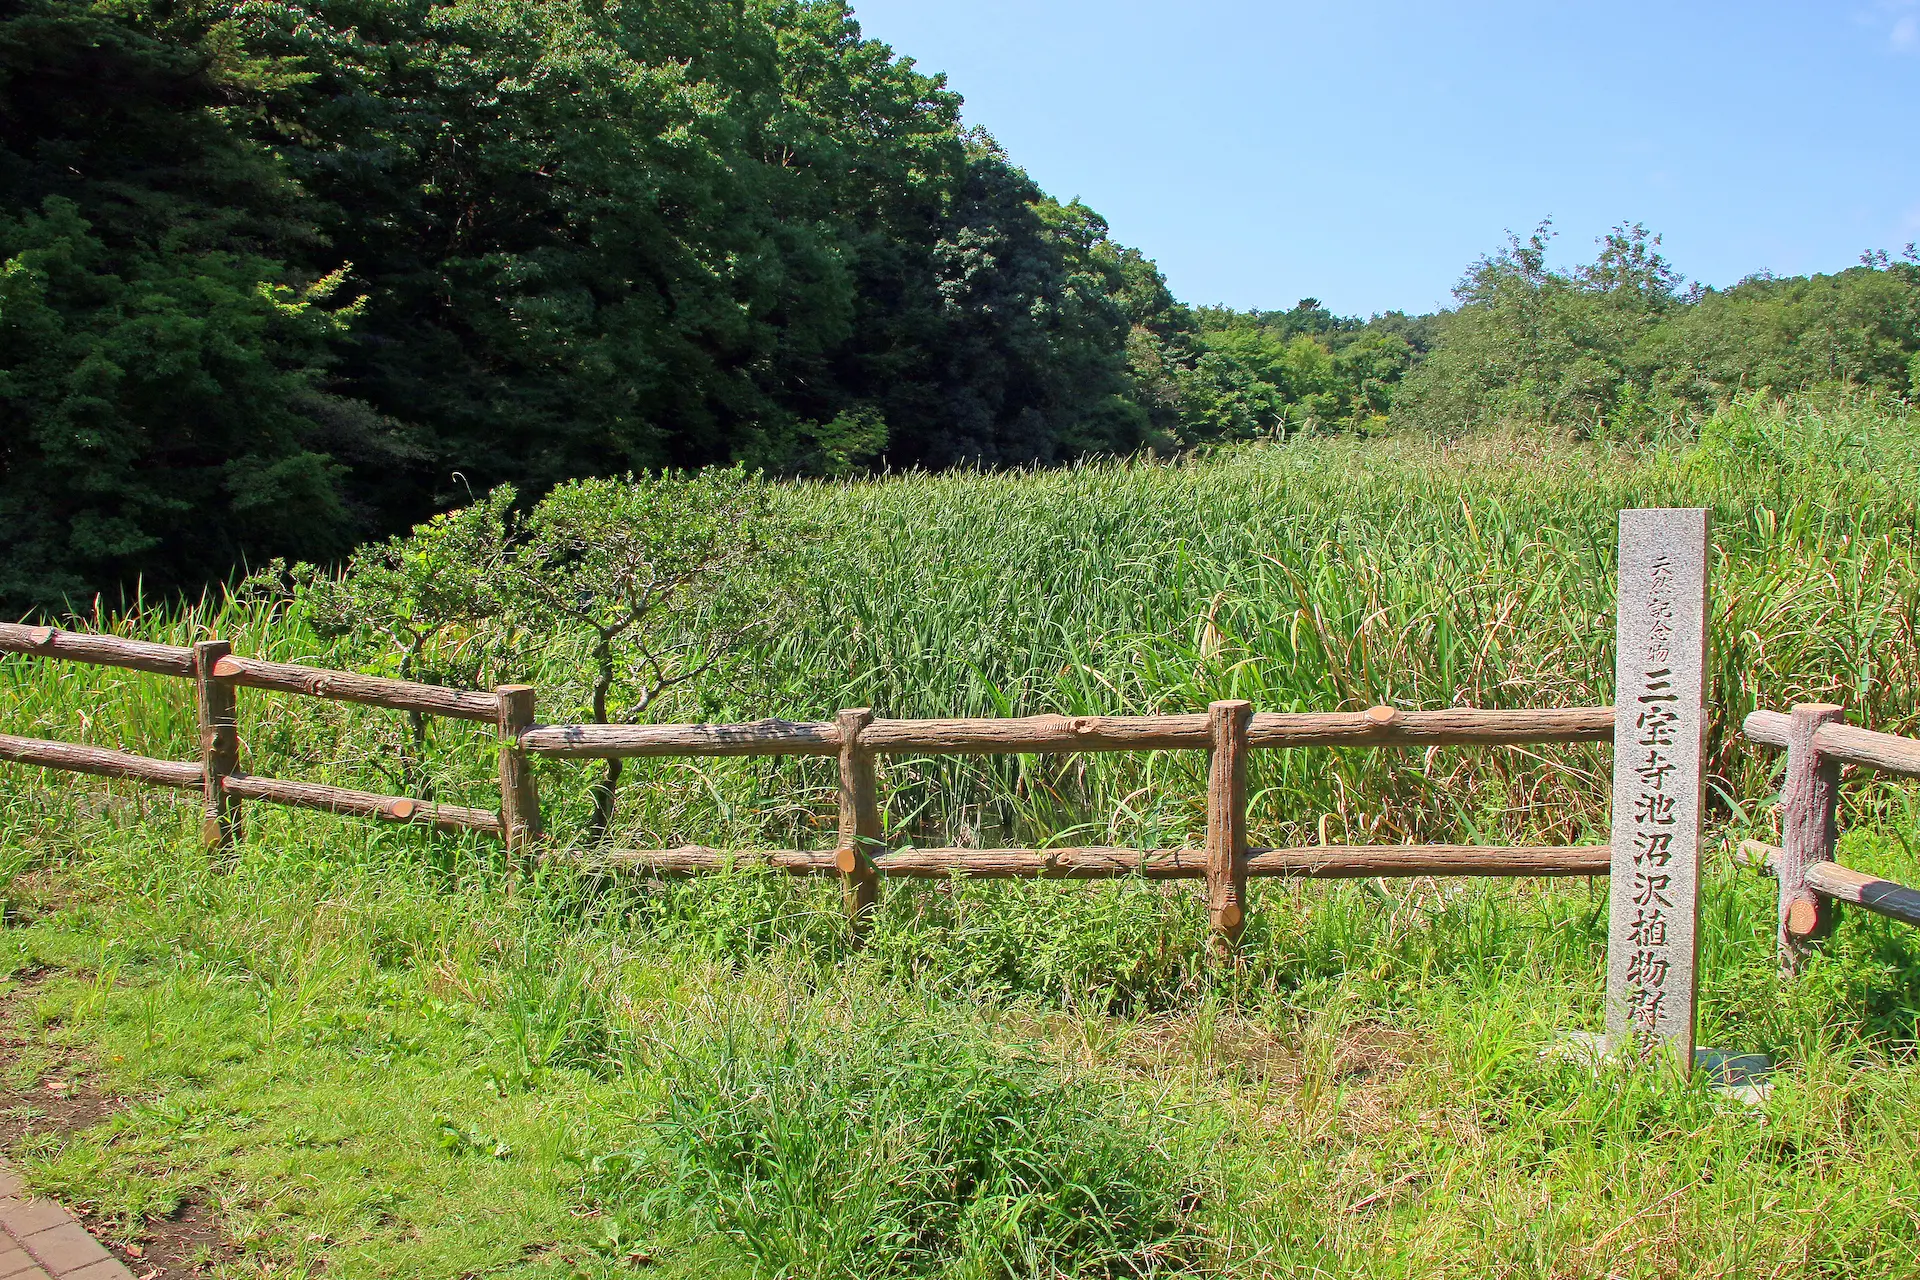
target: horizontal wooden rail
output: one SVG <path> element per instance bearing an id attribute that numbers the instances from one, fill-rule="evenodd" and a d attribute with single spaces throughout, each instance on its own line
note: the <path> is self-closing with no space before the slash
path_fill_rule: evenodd
<path id="1" fill-rule="evenodd" d="M 1433 745 L 1558 743 L 1611 740 L 1615 720 L 1612 707 L 1559 709 L 1403 711 L 1387 708 L 1338 713 L 1266 713 L 1253 715 L 1248 740 L 1251 747 L 1341 746 L 1418 747 Z M 1203 749 L 1209 745 L 1209 717 L 1198 713 L 1131 717 L 1046 715 L 1008 719 L 873 720 L 860 734 L 861 748 L 884 754 L 982 754 Z M 521 734 L 521 746 L 531 754 L 562 758 L 659 756 L 834 755 L 839 751 L 839 729 L 835 723 L 767 720 L 741 724 L 539 725 Z"/>
<path id="2" fill-rule="evenodd" d="M 1493 709 L 1459 708 L 1420 711 L 1381 707 L 1350 713 L 1255 713 L 1248 741 L 1253 747 L 1283 747 L 1301 745 L 1418 747 L 1442 745 L 1518 745 L 1612 741 L 1615 729 L 1615 708 L 1610 707 Z"/>
<path id="3" fill-rule="evenodd" d="M 1909 776 L 1920 776 L 1920 741 L 1836 722 L 1823 725 L 1815 734 L 1814 741 L 1817 751 L 1845 762 Z"/>
<path id="4" fill-rule="evenodd" d="M 1818 753 L 1842 762 L 1912 776 L 1920 776 L 1920 741 L 1875 731 L 1835 721 L 1823 724 L 1815 732 L 1813 742 Z M 1757 709 L 1745 718 L 1742 732 L 1751 740 L 1775 747 L 1788 748 L 1791 717 L 1784 713 Z"/>
<path id="5" fill-rule="evenodd" d="M 500 703 L 497 694 L 234 656 L 227 656 L 215 663 L 213 674 L 242 686 L 492 723 L 498 719 Z"/>
<path id="6" fill-rule="evenodd" d="M 203 772 L 201 763 L 155 759 L 109 749 L 57 741 L 0 735 L 0 760 L 102 776 L 131 779 L 157 785 L 197 791 L 202 788 Z"/>
<path id="7" fill-rule="evenodd" d="M 1767 875 L 1777 874 L 1774 862 L 1784 854 L 1780 846 L 1752 839 L 1743 839 L 1731 855 L 1735 864 L 1751 868 Z"/>
<path id="8" fill-rule="evenodd" d="M 1783 749 L 1789 746 L 1790 716 L 1782 712 L 1760 709 L 1749 713 L 1743 721 L 1742 732 L 1749 740 Z"/>
<path id="9" fill-rule="evenodd" d="M 1609 846 L 1521 846 L 1419 845 L 1411 846 L 1308 846 L 1253 850 L 1247 864 L 1250 876 L 1291 876 L 1326 879 L 1425 876 L 1555 877 L 1562 876 L 1604 876 L 1610 874 L 1611 854 Z"/>
<path id="10" fill-rule="evenodd" d="M 804 755 L 838 755 L 839 729 L 832 723 L 765 720 L 743 724 L 655 725 L 537 725 L 520 734 L 520 747 L 529 754 L 560 758 L 597 758 L 667 756 Z"/>
<path id="11" fill-rule="evenodd" d="M 1610 850 L 1605 846 L 1542 847 L 1433 845 L 1427 846 L 1312 846 L 1250 849 L 1246 872 L 1252 876 L 1335 879 L 1424 876 L 1597 876 L 1609 874 Z M 978 878 L 1101 879 L 1136 876 L 1149 879 L 1205 879 L 1205 850 L 1196 848 L 1147 850 L 1101 847 L 1048 849 L 900 849 L 875 858 L 872 865 L 881 876 L 942 880 L 956 874 Z M 795 874 L 839 874 L 836 850 L 724 850 L 688 845 L 677 849 L 620 852 L 607 856 L 607 863 L 659 875 L 689 875 L 735 864 L 760 863 Z"/>
<path id="12" fill-rule="evenodd" d="M 862 733 L 862 744 L 887 754 L 992 754 L 1121 751 L 1206 748 L 1209 744 L 1209 717 L 1204 713 L 1137 716 L 1082 716 L 1042 715 L 1010 719 L 972 718 L 908 720 L 878 718 Z"/>
<path id="13" fill-rule="evenodd" d="M 596 861 L 610 867 L 634 870 L 657 876 L 686 876 L 723 869 L 729 866 L 765 866 L 797 875 L 820 874 L 840 875 L 836 850 L 750 849 L 731 850 L 689 845 L 671 849 L 613 851 L 600 856 Z"/>
<path id="14" fill-rule="evenodd" d="M 0 623 L 0 651 L 59 658 L 99 665 L 110 665 L 176 677 L 191 678 L 195 675 L 191 648 L 158 644 L 105 635 L 64 631 L 59 628 Z"/>
<path id="15" fill-rule="evenodd" d="M 1808 866 L 1803 877 L 1806 884 L 1823 894 L 1908 923 L 1920 924 L 1920 891 L 1848 868 L 1832 861 L 1821 861 Z M 1735 856 L 1736 862 L 1772 873 L 1783 852 L 1779 846 L 1755 840 L 1743 840 Z M 1818 912 L 1789 913 L 1785 926 L 1789 933 L 1805 938 L 1815 932 L 1820 923 Z"/>
<path id="16" fill-rule="evenodd" d="M 1805 873 L 1805 882 L 1821 893 L 1906 923 L 1920 925 L 1920 891 L 1848 868 L 1833 862 L 1822 862 L 1810 866 Z"/>
<path id="17" fill-rule="evenodd" d="M 238 685 L 492 723 L 498 719 L 500 702 L 497 694 L 227 655 L 215 663 L 214 675 Z M 0 651 L 114 666 L 191 679 L 195 674 L 193 649 L 45 627 L 0 622 Z"/>
<path id="18" fill-rule="evenodd" d="M 499 815 L 485 810 L 369 793 L 327 785 L 232 774 L 222 778 L 222 789 L 237 798 L 258 800 L 349 815 L 428 825 L 449 831 L 474 830 L 500 834 Z M 201 763 L 155 759 L 104 748 L 0 734 L 0 760 L 129 780 L 199 792 L 205 781 Z"/>
<path id="19" fill-rule="evenodd" d="M 221 787 L 235 797 L 326 811 L 336 814 L 431 826 L 448 831 L 478 830 L 498 835 L 501 829 L 498 815 L 488 811 L 400 797 L 387 796 L 320 784 L 234 774 L 223 777 Z"/>

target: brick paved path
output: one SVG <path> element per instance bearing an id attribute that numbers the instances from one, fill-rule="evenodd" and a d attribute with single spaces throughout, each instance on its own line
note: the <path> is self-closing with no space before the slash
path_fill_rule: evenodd
<path id="1" fill-rule="evenodd" d="M 65 1209 L 50 1200 L 27 1198 L 16 1174 L 0 1166 L 0 1280 L 133 1280 L 132 1273 L 108 1253 Z"/>

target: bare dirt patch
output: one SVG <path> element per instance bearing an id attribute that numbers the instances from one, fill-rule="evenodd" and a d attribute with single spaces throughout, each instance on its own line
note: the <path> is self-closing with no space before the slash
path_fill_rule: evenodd
<path id="1" fill-rule="evenodd" d="M 28 1030 L 24 1012 L 46 974 L 42 971 L 16 974 L 11 988 L 0 995 L 0 1061 L 9 1068 L 0 1079 L 0 1152 L 17 1153 L 29 1138 L 48 1133 L 73 1133 L 101 1123 L 126 1106 L 128 1100 L 104 1091 L 85 1056 L 68 1047 L 50 1044 Z M 229 1255 L 233 1250 L 220 1231 L 212 1209 L 200 1194 L 191 1194 L 168 1217 L 144 1220 L 130 1232 L 121 1224 L 104 1222 L 89 1203 L 70 1203 L 65 1206 L 140 1280 L 193 1280 L 206 1274 L 207 1260 Z"/>
<path id="2" fill-rule="evenodd" d="M 1189 1015 L 1145 1022 L 1118 1045 L 1118 1059 L 1135 1072 L 1152 1077 L 1185 1066 L 1213 1076 L 1230 1075 L 1292 1088 L 1308 1080 L 1379 1083 L 1392 1078 L 1427 1057 L 1425 1047 L 1413 1033 L 1375 1024 L 1355 1023 L 1327 1033 L 1297 1026 L 1279 1030 L 1238 1018 L 1216 1016 L 1203 1019 Z"/>

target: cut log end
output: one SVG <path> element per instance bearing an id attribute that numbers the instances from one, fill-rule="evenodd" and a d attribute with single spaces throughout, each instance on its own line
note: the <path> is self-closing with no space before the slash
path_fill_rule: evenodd
<path id="1" fill-rule="evenodd" d="M 30 643 L 36 647 L 44 648 L 50 646 L 58 633 L 55 628 L 43 626 L 32 630 L 30 634 Z"/>
<path id="2" fill-rule="evenodd" d="M 1390 727 L 1398 721 L 1400 717 L 1399 709 L 1381 704 L 1370 708 L 1364 713 L 1365 717 L 1370 724 L 1382 728 Z"/>
<path id="3" fill-rule="evenodd" d="M 1820 913 L 1817 903 L 1807 899 L 1801 899 L 1790 904 L 1786 916 L 1785 925 L 1788 935 L 1797 939 L 1805 939 L 1811 937 L 1819 927 Z"/>
<path id="4" fill-rule="evenodd" d="M 844 847 L 837 850 L 834 856 L 835 867 L 843 874 L 851 875 L 858 869 L 859 863 L 858 855 L 854 849 L 848 847 Z"/>
<path id="5" fill-rule="evenodd" d="M 1216 923 L 1218 928 L 1229 931 L 1237 930 L 1244 921 L 1244 913 L 1242 907 L 1236 903 L 1229 903 L 1216 912 Z"/>
<path id="6" fill-rule="evenodd" d="M 410 819 L 418 810 L 418 806 L 413 799 L 400 799 L 391 803 L 388 807 L 388 814 L 395 820 L 404 821 Z"/>
<path id="7" fill-rule="evenodd" d="M 242 674 L 244 669 L 240 662 L 231 657 L 221 657 L 212 666 L 211 674 L 216 677 L 223 678 L 231 678 Z"/>

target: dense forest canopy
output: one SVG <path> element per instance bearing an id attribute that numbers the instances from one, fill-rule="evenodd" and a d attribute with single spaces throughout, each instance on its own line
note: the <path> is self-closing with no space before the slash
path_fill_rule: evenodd
<path id="1" fill-rule="evenodd" d="M 1545 266 L 1546 228 L 1473 266 L 1451 313 L 1343 319 L 1316 303 L 1245 313 L 1179 304 L 1151 259 L 1116 242 L 1096 211 L 1049 197 L 987 136 L 962 125 L 959 94 L 861 31 L 840 0 L 661 0 L 627 7 L 546 0 L 120 0 L 7 0 L 0 8 L 0 604 L 9 612 L 132 587 L 191 588 L 276 554 L 322 560 L 504 481 L 531 499 L 568 477 L 733 461 L 783 474 L 842 474 L 870 467 L 1030 464 L 1317 430 L 1380 430 L 1396 420 L 1450 431 L 1515 416 L 1589 432 L 1624 431 L 1745 390 L 1848 382 L 1910 395 L 1920 374 L 1920 265 L 1881 256 L 1837 275 L 1687 290 L 1643 229 L 1622 227 L 1590 266 L 1562 274 Z"/>

